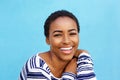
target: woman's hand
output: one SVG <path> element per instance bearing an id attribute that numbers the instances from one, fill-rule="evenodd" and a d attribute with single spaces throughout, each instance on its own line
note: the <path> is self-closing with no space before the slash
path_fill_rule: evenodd
<path id="1" fill-rule="evenodd" d="M 73 58 L 67 65 L 64 71 L 64 72 L 68 72 L 76 74 L 77 73 L 76 68 L 77 70 L 77 58 Z"/>
<path id="2" fill-rule="evenodd" d="M 89 53 L 87 51 L 78 49 L 75 54 L 71 61 L 68 63 L 64 71 L 65 72 L 71 72 L 75 74 L 77 73 L 76 68 L 77 70 L 77 60 L 79 55 L 84 52 L 87 53 Z"/>
<path id="3" fill-rule="evenodd" d="M 84 52 L 87 53 L 89 53 L 85 50 L 77 49 L 76 53 L 75 53 L 74 57 L 78 58 L 79 55 Z"/>

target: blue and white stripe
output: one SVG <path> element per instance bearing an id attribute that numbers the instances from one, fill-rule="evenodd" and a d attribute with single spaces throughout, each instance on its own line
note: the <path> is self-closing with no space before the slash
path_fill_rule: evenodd
<path id="1" fill-rule="evenodd" d="M 80 80 L 96 80 L 96 79 L 93 67 L 93 63 L 91 57 L 88 53 L 81 53 L 78 58 L 77 65 L 78 65 L 77 70 L 77 79 Z"/>
<path id="2" fill-rule="evenodd" d="M 51 73 L 49 68 L 48 66 L 42 58 L 38 56 L 38 54 L 30 58 L 26 63 L 22 69 L 21 73 L 20 74 L 19 80 L 96 80 L 95 73 L 94 73 L 92 60 L 89 54 L 85 53 L 81 53 L 78 58 L 77 65 L 78 65 L 77 68 L 77 76 L 76 74 L 67 72 L 63 73 L 61 78 L 57 78 Z"/>

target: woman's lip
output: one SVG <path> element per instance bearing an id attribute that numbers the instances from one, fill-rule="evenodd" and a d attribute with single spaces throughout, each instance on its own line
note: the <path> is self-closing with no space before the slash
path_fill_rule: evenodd
<path id="1" fill-rule="evenodd" d="M 63 52 L 62 53 L 66 54 L 70 54 L 72 51 L 73 47 L 68 47 L 70 48 L 61 48 L 59 49 Z"/>
<path id="2" fill-rule="evenodd" d="M 66 48 L 60 48 L 60 50 L 66 50 L 64 51 L 68 50 L 71 50 L 72 48 L 73 47 L 68 47 Z"/>

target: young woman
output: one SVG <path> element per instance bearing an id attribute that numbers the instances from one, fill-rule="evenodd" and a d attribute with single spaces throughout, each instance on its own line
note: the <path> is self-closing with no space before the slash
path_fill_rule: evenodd
<path id="1" fill-rule="evenodd" d="M 44 33 L 46 38 L 46 42 L 49 46 L 50 44 L 50 50 L 46 52 L 36 54 L 28 60 L 21 71 L 19 80 L 96 80 L 95 74 L 93 68 L 93 64 L 90 55 L 84 50 L 82 50 L 78 49 L 79 41 L 79 30 L 80 32 L 79 24 L 77 19 L 72 13 L 65 10 L 61 10 L 53 13 L 48 17 L 44 25 Z"/>

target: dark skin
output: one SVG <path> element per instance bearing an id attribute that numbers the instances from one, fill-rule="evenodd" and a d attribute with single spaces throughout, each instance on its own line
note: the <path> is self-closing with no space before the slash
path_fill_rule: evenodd
<path id="1" fill-rule="evenodd" d="M 57 65 L 59 64 L 54 65 L 56 64 L 53 65 L 52 61 L 51 63 L 51 59 L 50 56 L 51 58 L 50 51 L 42 53 L 39 54 L 39 56 L 43 58 L 49 67 L 51 71 L 54 76 L 59 78 L 60 77 L 62 76 L 62 73 L 66 72 L 70 72 L 76 74 L 77 72 L 76 71 L 77 65 L 76 61 L 77 63 L 77 58 L 80 54 L 84 52 L 87 53 L 88 53 L 88 52 L 84 50 L 80 50 L 78 49 L 75 54 L 74 56 L 76 57 L 73 57 L 70 61 L 65 64 L 63 63 L 62 67 L 58 66 L 61 64 Z"/>
<path id="2" fill-rule="evenodd" d="M 43 58 L 49 67 L 51 72 L 55 77 L 60 78 L 64 72 L 68 72 L 76 74 L 77 73 L 76 70 L 77 66 L 76 61 L 77 63 L 77 58 L 73 58 L 76 57 L 77 57 L 84 51 L 82 50 L 78 50 L 79 38 L 77 27 L 77 26 L 76 22 L 72 19 L 68 17 L 60 17 L 56 19 L 56 20 L 51 23 L 49 31 L 49 37 L 46 37 L 46 41 L 50 46 L 50 51 L 39 54 L 39 56 Z"/>
<path id="3" fill-rule="evenodd" d="M 76 61 L 77 63 L 77 59 L 80 54 L 84 52 L 87 53 L 88 53 L 88 52 L 84 50 L 80 50 L 78 49 L 75 54 L 73 58 L 67 65 L 65 68 L 64 72 L 71 72 L 76 74 L 77 72 L 76 71 L 77 65 Z"/>

